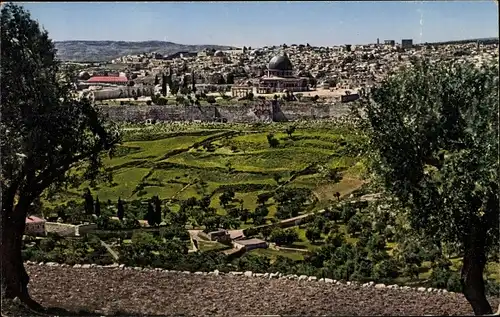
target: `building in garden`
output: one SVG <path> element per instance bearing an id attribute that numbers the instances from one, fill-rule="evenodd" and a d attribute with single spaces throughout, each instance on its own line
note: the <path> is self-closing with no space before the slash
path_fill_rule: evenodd
<path id="1" fill-rule="evenodd" d="M 235 249 L 244 249 L 247 251 L 258 248 L 266 248 L 268 247 L 268 243 L 266 241 L 254 238 L 250 239 L 245 239 L 234 241 L 233 244 Z"/>
<path id="2" fill-rule="evenodd" d="M 32 236 L 45 236 L 46 234 L 46 230 L 45 226 L 46 220 L 35 216 L 27 216 L 25 222 L 25 235 Z"/>

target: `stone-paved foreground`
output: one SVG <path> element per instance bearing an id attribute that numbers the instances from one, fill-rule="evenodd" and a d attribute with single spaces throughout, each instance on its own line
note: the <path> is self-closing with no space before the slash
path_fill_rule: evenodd
<path id="1" fill-rule="evenodd" d="M 69 267 L 28 265 L 27 270 L 31 277 L 30 290 L 33 297 L 46 307 L 54 306 L 73 311 L 83 310 L 96 312 L 103 315 L 123 312 L 132 315 L 171 315 L 194 316 L 211 315 L 226 316 L 265 315 L 306 315 L 310 316 L 331 315 L 472 315 L 471 307 L 462 295 L 453 293 L 419 292 L 411 290 L 365 287 L 303 280 L 269 279 L 254 277 L 224 275 L 220 276 L 188 274 L 157 271 L 149 271 L 97 268 L 75 268 Z M 496 299 L 490 299 L 492 306 L 497 308 L 500 301 Z"/>

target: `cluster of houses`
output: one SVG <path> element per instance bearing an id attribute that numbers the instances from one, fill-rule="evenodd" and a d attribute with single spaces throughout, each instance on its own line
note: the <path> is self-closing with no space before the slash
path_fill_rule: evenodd
<path id="1" fill-rule="evenodd" d="M 308 45 L 283 45 L 253 49 L 249 47 L 238 48 L 222 51 L 206 50 L 195 53 L 184 52 L 166 57 L 153 53 L 125 56 L 112 61 L 113 69 L 106 70 L 106 65 L 101 65 L 101 69 L 89 68 L 79 74 L 78 86 L 81 90 L 104 91 L 115 90 L 119 93 L 101 93 L 102 99 L 111 98 L 128 98 L 140 96 L 150 96 L 159 90 L 158 77 L 167 72 L 173 72 L 173 77 L 188 81 L 195 81 L 197 87 L 212 85 L 220 86 L 226 93 L 236 97 L 242 97 L 251 93 L 258 95 L 292 92 L 309 92 L 316 95 L 319 91 L 335 93 L 343 95 L 346 90 L 354 92 L 362 87 L 368 88 L 385 77 L 388 72 L 411 63 L 415 57 L 426 57 L 436 61 L 454 59 L 461 61 L 470 60 L 480 63 L 486 60 L 498 59 L 498 42 L 486 44 L 475 42 L 463 44 L 445 44 L 441 45 L 423 44 L 415 45 L 411 39 L 405 39 L 399 44 L 392 40 L 364 45 L 345 45 L 329 47 L 316 47 Z"/>

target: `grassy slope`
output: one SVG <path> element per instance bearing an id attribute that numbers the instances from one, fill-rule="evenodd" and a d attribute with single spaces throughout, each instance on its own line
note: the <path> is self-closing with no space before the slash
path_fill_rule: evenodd
<path id="1" fill-rule="evenodd" d="M 330 166 L 343 166 L 350 169 L 356 162 L 355 158 L 327 159 L 341 148 L 336 142 L 341 138 L 352 140 L 351 135 L 346 135 L 334 130 L 316 129 L 303 129 L 296 131 L 292 141 L 285 133 L 274 133 L 281 143 L 280 148 L 270 148 L 267 142 L 268 131 L 263 128 L 258 131 L 228 138 L 220 138 L 213 141 L 216 150 L 211 153 L 200 147 L 162 159 L 165 154 L 173 150 L 188 149 L 192 145 L 220 132 L 214 129 L 212 134 L 200 136 L 192 135 L 191 131 L 184 134 L 152 141 L 134 141 L 121 144 L 130 153 L 113 159 L 105 158 L 105 166 L 114 167 L 114 187 L 101 183 L 93 194 L 98 195 L 101 201 L 109 199 L 113 201 L 120 197 L 127 200 L 158 195 L 163 199 L 173 198 L 186 199 L 193 196 L 200 197 L 202 190 L 199 185 L 199 178 L 208 183 L 205 192 L 210 193 L 222 185 L 237 184 L 259 184 L 275 187 L 276 183 L 273 177 L 275 173 L 279 173 L 283 180 L 287 180 L 291 173 L 299 171 L 314 162 L 323 161 Z M 358 187 L 361 183 L 346 178 L 337 184 L 328 184 L 319 173 L 299 177 L 287 186 L 300 187 L 307 187 L 322 193 L 336 189 L 342 191 Z M 244 207 L 254 211 L 256 204 L 256 197 L 265 190 L 256 190 L 248 192 L 236 192 L 236 198 L 243 200 Z M 212 205 L 222 214 L 226 212 L 218 203 L 218 194 L 213 197 Z M 176 163 L 175 167 L 164 167 L 154 165 L 161 162 Z M 270 218 L 275 214 L 275 205 L 270 204 Z M 137 193 L 136 187 L 141 183 L 145 185 L 142 192 Z M 325 201 L 332 199 L 331 195 L 321 195 Z M 227 169 L 229 163 L 233 170 L 230 174 Z M 185 188 L 186 184 L 194 184 Z M 79 191 L 73 191 L 76 195 Z"/>

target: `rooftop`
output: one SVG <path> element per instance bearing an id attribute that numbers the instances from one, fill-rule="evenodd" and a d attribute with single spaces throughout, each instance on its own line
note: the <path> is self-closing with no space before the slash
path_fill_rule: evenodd
<path id="1" fill-rule="evenodd" d="M 253 239 L 248 239 L 235 241 L 235 243 L 237 243 L 243 245 L 250 245 L 255 244 L 268 243 L 265 241 L 260 239 L 252 238 Z"/>
<path id="2" fill-rule="evenodd" d="M 25 223 L 26 222 L 27 223 L 37 223 L 44 222 L 47 220 L 34 216 L 28 216 L 27 215 Z"/>
<path id="3" fill-rule="evenodd" d="M 127 77 L 121 76 L 94 76 L 87 80 L 88 83 L 97 82 L 119 83 L 124 83 L 128 82 L 128 81 Z"/>

